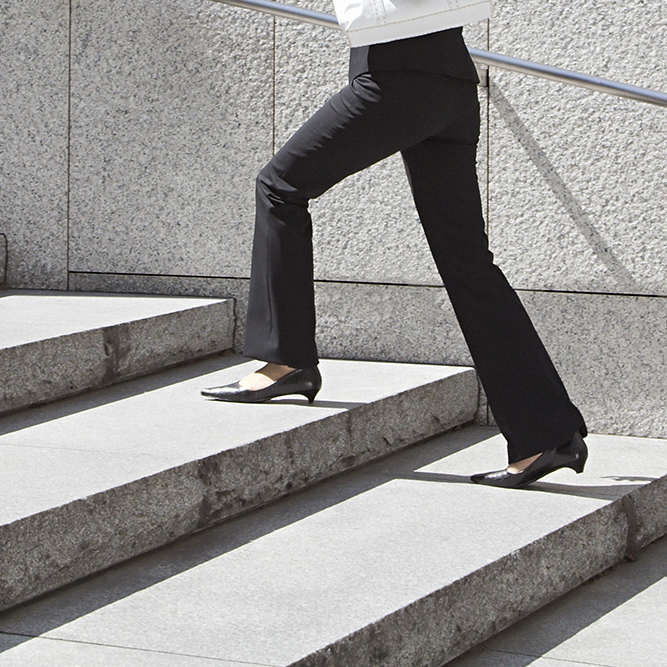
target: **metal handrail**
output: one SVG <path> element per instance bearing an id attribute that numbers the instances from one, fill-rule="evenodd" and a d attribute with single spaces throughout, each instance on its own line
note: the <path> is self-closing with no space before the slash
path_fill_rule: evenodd
<path id="1" fill-rule="evenodd" d="M 481 65 L 498 67 L 503 69 L 576 86 L 611 95 L 660 106 L 667 107 L 667 94 L 652 90 L 580 73 L 472 48 L 468 48 L 474 62 Z M 213 0 L 221 3 L 258 11 L 281 17 L 330 28 L 340 29 L 337 19 L 332 15 L 303 8 L 287 5 L 271 0 Z"/>

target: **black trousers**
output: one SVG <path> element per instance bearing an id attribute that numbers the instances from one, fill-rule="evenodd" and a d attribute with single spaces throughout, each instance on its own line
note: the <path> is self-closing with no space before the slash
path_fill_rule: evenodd
<path id="1" fill-rule="evenodd" d="M 313 275 L 312 227 L 308 204 L 342 179 L 401 150 L 417 210 L 433 256 L 454 308 L 497 423 L 508 442 L 510 463 L 567 443 L 578 429 L 585 433 L 584 419 L 571 401 L 522 304 L 493 260 L 485 231 L 476 172 L 476 149 L 479 133 L 479 108 L 475 82 L 414 71 L 383 71 L 360 75 L 331 99 L 281 148 L 257 178 L 257 208 L 244 355 L 257 359 L 302 368 L 317 364 Z"/>

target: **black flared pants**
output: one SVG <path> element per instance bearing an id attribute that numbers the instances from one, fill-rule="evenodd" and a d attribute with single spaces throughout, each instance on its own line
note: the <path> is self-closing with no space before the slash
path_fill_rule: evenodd
<path id="1" fill-rule="evenodd" d="M 302 368 L 317 364 L 313 275 L 312 226 L 308 203 L 344 178 L 400 151 L 403 157 L 415 204 L 434 258 L 466 340 L 497 423 L 508 442 L 510 463 L 567 443 L 578 429 L 585 433 L 583 418 L 569 397 L 522 304 L 493 259 L 485 231 L 476 172 L 476 150 L 480 125 L 476 85 L 470 81 L 412 71 L 385 71 L 359 76 L 332 98 L 281 148 L 257 178 L 257 208 L 244 355 L 257 359 Z"/>

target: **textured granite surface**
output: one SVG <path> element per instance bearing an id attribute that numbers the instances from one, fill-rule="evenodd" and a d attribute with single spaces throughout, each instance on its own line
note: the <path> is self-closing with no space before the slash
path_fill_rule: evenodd
<path id="1" fill-rule="evenodd" d="M 667 116 L 665 109 L 492 69 L 491 77 L 490 150 L 490 231 L 492 248 L 514 284 L 521 288 L 667 295 L 667 172 L 663 161 L 667 150 Z M 663 0 L 630 0 L 621 4 L 587 0 L 566 6 L 537 0 L 498 2 L 490 33 L 490 50 L 654 89 L 667 91 L 667 69 L 663 64 L 667 47 L 667 16 Z"/>
<path id="2" fill-rule="evenodd" d="M 316 282 L 316 304 L 318 316 L 317 340 L 320 353 L 323 357 L 437 363 L 452 363 L 456 365 L 469 365 L 471 360 L 444 288 L 435 287 Z M 217 279 L 159 276 L 137 276 L 77 273 L 71 277 L 72 289 L 84 291 L 105 291 L 227 297 L 235 298 L 236 319 L 235 346 L 238 351 L 242 350 L 247 302 L 248 281 L 239 279 Z"/>
<path id="3" fill-rule="evenodd" d="M 317 339 L 320 353 L 327 357 L 377 359 L 391 359 L 395 361 L 420 362 L 429 357 L 431 363 L 450 363 L 460 365 L 471 365 L 471 359 L 444 288 L 415 286 L 375 285 L 340 283 L 316 283 L 316 301 L 318 314 Z"/>
<path id="4" fill-rule="evenodd" d="M 667 299 L 637 296 L 536 292 L 520 290 L 519 295 L 554 361 L 574 401 L 582 411 L 592 432 L 667 438 L 667 380 L 664 370 L 667 366 Z M 340 283 L 317 283 L 316 290 L 318 313 L 318 344 L 323 355 L 332 357 L 378 359 L 468 365 L 472 362 L 444 289 L 417 286 L 359 285 Z M 488 423 L 493 423 L 492 414 L 487 414 Z M 479 414 L 480 423 L 485 423 L 484 416 Z"/>
<path id="5" fill-rule="evenodd" d="M 70 215 L 71 270 L 216 276 L 248 276 L 253 224 L 255 174 L 271 154 L 273 99 L 273 18 L 203 0 L 152 2 L 119 0 L 106 5 L 73 1 L 71 210 Z"/>
<path id="6" fill-rule="evenodd" d="M 637 296 L 551 293 L 520 290 L 519 294 L 554 361 L 574 401 L 580 407 L 592 432 L 667 438 L 667 381 L 664 371 L 667 366 L 667 299 Z M 414 286 L 359 285 L 339 283 L 318 283 L 316 289 L 318 312 L 318 345 L 323 354 L 330 357 L 380 359 L 468 365 L 472 362 L 444 289 Z M 493 423 L 492 414 L 487 414 L 488 423 Z M 486 423 L 481 413 L 479 422 Z"/>
<path id="7" fill-rule="evenodd" d="M 199 277 L 146 275 L 104 274 L 72 273 L 70 277 L 70 288 L 75 291 L 179 295 L 230 298 L 234 299 L 235 328 L 234 333 L 234 346 L 237 351 L 242 351 L 247 305 L 249 281 L 245 279 L 207 278 Z"/>
<path id="8" fill-rule="evenodd" d="M 581 408 L 591 431 L 667 438 L 667 348 L 664 343 L 667 338 L 667 299 L 632 296 L 545 293 L 520 291 L 520 296 L 554 360 L 573 400 Z"/>
<path id="9" fill-rule="evenodd" d="M 312 407 L 303 398 L 288 397 L 259 405 L 230 404 L 202 399 L 200 388 L 230 383 L 257 367 L 256 363 L 240 364 L 239 357 L 218 357 L 4 417 L 0 421 L 0 457 L 7 476 L 0 492 L 0 541 L 3 551 L 3 567 L 0 573 L 0 607 L 7 607 L 289 493 L 472 420 L 477 409 L 477 384 L 474 372 L 466 368 L 326 360 L 321 364 L 324 386 Z"/>
<path id="10" fill-rule="evenodd" d="M 64 289 L 67 284 L 67 170 L 68 96 L 68 3 L 58 0 L 1 0 L 0 5 L 0 59 L 3 65 L 0 80 L 0 232 L 6 234 L 12 250 L 7 270 L 9 285 L 35 288 Z"/>
<path id="11" fill-rule="evenodd" d="M 562 376 L 573 400 L 580 407 L 592 432 L 667 438 L 667 381 L 664 371 L 667 366 L 667 299 L 637 296 L 547 293 L 520 290 L 519 295 Z M 468 365 L 472 362 L 444 289 L 414 286 L 359 285 L 339 283 L 318 283 L 316 289 L 318 312 L 318 345 L 323 354 L 331 357 L 377 359 Z M 489 413 L 486 418 L 492 424 L 494 417 Z M 479 422 L 487 423 L 482 413 Z M 485 398 L 479 408 L 484 409 Z"/>
<path id="12" fill-rule="evenodd" d="M 667 612 L 667 538 L 663 537 L 605 574 L 557 600 L 448 665 L 448 667 L 527 667 L 610 667 L 626 667 L 631 664 L 646 667 L 662 667 L 667 661 L 667 637 L 664 632 L 664 622 Z"/>

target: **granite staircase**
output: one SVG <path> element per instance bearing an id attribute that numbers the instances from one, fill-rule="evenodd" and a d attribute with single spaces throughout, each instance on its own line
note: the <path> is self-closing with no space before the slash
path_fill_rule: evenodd
<path id="1" fill-rule="evenodd" d="M 233 353 L 234 312 L 231 300 L 119 295 L 13 292 L 0 294 L 0 448 L 3 476 L 0 497 L 0 665 L 211 666 L 439 667 L 509 625 L 633 553 L 667 531 L 667 448 L 662 440 L 590 435 L 591 462 L 582 476 L 561 470 L 526 491 L 507 491 L 470 485 L 469 473 L 504 465 L 504 442 L 495 429 L 472 425 L 479 403 L 476 374 L 469 368 L 324 359 L 324 385 L 313 406 L 301 397 L 287 397 L 259 405 L 232 405 L 201 399 L 200 387 L 231 382 L 255 366 Z"/>

